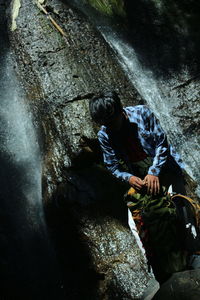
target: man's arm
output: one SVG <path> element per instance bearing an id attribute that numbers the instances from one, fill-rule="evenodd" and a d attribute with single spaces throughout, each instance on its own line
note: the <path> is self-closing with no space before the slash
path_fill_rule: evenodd
<path id="1" fill-rule="evenodd" d="M 159 175 L 163 166 L 164 166 L 167 160 L 168 155 L 170 154 L 170 150 L 166 135 L 161 126 L 159 122 L 155 116 L 151 111 L 151 110 L 146 107 L 145 108 L 144 118 L 145 124 L 149 124 L 149 128 L 148 129 L 150 133 L 151 135 L 152 133 L 152 143 L 155 148 L 155 153 L 152 166 L 149 168 L 147 176 L 144 179 L 144 181 L 147 186 L 147 191 L 154 194 L 159 193 L 160 189 Z"/>
<path id="2" fill-rule="evenodd" d="M 106 137 L 103 135 L 99 133 L 98 135 L 98 139 L 103 153 L 103 159 L 107 169 L 116 177 L 122 180 L 127 182 L 132 186 L 137 189 L 141 189 L 144 184 L 142 180 L 138 177 L 137 177 L 130 173 L 126 172 L 124 172 L 121 168 L 118 158 L 117 158 L 114 150 L 110 145 Z"/>
<path id="3" fill-rule="evenodd" d="M 150 133 L 152 136 L 152 146 L 155 147 L 155 154 L 153 158 L 153 162 L 151 167 L 149 168 L 148 173 L 148 174 L 156 176 L 159 176 L 160 173 L 162 168 L 165 164 L 170 153 L 170 148 L 167 139 L 167 137 L 160 124 L 158 120 L 149 108 L 145 107 L 144 116 L 144 124 L 148 124 L 148 129 Z"/>
<path id="4" fill-rule="evenodd" d="M 103 157 L 104 163 L 107 169 L 116 177 L 124 181 L 128 181 L 132 174 L 127 172 L 124 172 L 121 168 L 118 158 L 117 158 L 114 150 L 111 146 L 108 140 L 104 135 L 99 133 L 98 136 L 99 143 L 101 147 L 103 153 Z"/>

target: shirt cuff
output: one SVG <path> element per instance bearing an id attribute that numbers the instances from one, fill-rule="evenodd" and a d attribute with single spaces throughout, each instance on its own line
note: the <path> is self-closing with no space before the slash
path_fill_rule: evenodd
<path id="1" fill-rule="evenodd" d="M 159 176 L 160 172 L 160 169 L 153 166 L 151 166 L 148 171 L 149 176 L 150 175 Z"/>

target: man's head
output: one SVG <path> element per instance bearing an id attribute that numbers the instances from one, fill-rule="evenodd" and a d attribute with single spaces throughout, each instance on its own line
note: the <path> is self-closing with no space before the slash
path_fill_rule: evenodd
<path id="1" fill-rule="evenodd" d="M 92 119 L 97 123 L 101 125 L 104 125 L 108 127 L 112 130 L 118 130 L 121 126 L 122 121 L 123 117 L 123 110 L 121 102 L 116 92 L 106 92 L 108 93 L 101 94 L 91 99 L 89 106 L 90 111 Z"/>

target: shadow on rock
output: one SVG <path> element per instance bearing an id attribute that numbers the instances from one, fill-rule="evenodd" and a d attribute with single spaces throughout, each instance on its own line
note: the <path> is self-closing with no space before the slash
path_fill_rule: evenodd
<path id="1" fill-rule="evenodd" d="M 63 172 L 63 182 L 57 185 L 57 189 L 46 208 L 47 222 L 49 226 L 52 237 L 56 246 L 57 253 L 63 273 L 65 289 L 68 296 L 74 299 L 99 299 L 98 292 L 99 286 L 101 286 L 104 280 L 104 273 L 97 271 L 99 269 L 94 264 L 94 256 L 92 259 L 90 248 L 95 247 L 93 243 L 93 238 L 88 237 L 83 228 L 90 232 L 91 235 L 98 235 L 105 234 L 101 226 L 103 221 L 114 219 L 127 228 L 127 209 L 125 203 L 123 203 L 123 195 L 127 189 L 126 185 L 120 183 L 111 176 L 99 162 L 101 161 L 97 150 L 96 153 L 85 150 L 73 159 L 73 167 Z M 100 235 L 97 239 L 101 239 Z"/>

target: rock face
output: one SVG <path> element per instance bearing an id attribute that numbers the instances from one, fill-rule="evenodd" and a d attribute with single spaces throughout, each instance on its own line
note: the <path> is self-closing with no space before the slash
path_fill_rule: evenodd
<path id="1" fill-rule="evenodd" d="M 123 194 L 127 187 L 116 182 L 104 169 L 101 165 L 101 157 L 95 140 L 97 129 L 90 119 L 88 109 L 88 100 L 99 91 L 116 90 L 123 98 L 124 104 L 135 104 L 142 103 L 141 98 L 122 71 L 114 57 L 113 53 L 99 34 L 82 16 L 65 4 L 58 0 L 47 1 L 46 9 L 64 32 L 65 36 L 60 33 L 51 22 L 40 10 L 33 0 L 21 0 L 16 22 L 16 29 L 10 33 L 11 47 L 16 60 L 16 68 L 30 107 L 33 112 L 43 155 L 43 197 L 47 215 L 47 221 L 51 235 L 53 239 L 62 270 L 64 287 L 67 299 L 139 299 L 152 276 L 147 273 L 145 261 L 138 248 L 127 226 L 127 210 L 123 201 Z"/>
<path id="2" fill-rule="evenodd" d="M 96 29 L 86 20 L 84 16 L 71 7 L 71 3 L 80 5 L 80 1 L 47 0 L 45 9 L 57 24 L 51 22 L 32 0 L 12 1 L 16 9 L 11 13 L 16 23 L 14 31 L 9 31 L 11 47 L 16 61 L 16 70 L 25 92 L 27 100 L 34 117 L 43 156 L 43 168 L 42 183 L 43 197 L 50 234 L 53 240 L 62 271 L 66 299 L 141 299 L 144 290 L 152 276 L 147 273 L 146 264 L 127 226 L 127 210 L 122 198 L 127 187 L 113 179 L 102 166 L 101 156 L 96 140 L 97 127 L 91 122 L 88 109 L 88 102 L 91 97 L 101 91 L 116 90 L 122 98 L 125 105 L 147 102 L 159 116 L 170 138 L 186 157 L 190 156 L 189 162 L 197 175 L 198 156 L 191 153 L 191 149 L 198 150 L 199 93 L 198 66 L 196 58 L 192 68 L 185 69 L 189 62 L 180 70 L 181 63 L 173 67 L 177 58 L 182 58 L 177 49 L 175 57 L 171 56 L 171 50 L 159 44 L 164 20 L 168 20 L 164 12 L 154 21 L 155 9 L 156 5 L 162 7 L 162 1 L 151 1 L 148 19 L 140 2 L 132 11 L 131 1 L 127 1 L 126 11 L 134 14 L 133 24 L 125 24 L 133 34 L 127 43 L 117 43 L 113 32 L 107 36 L 103 33 L 108 42 L 115 51 L 115 54 Z M 171 38 L 169 29 L 165 31 L 165 37 L 176 39 L 179 28 Z M 129 72 L 127 77 L 118 62 Z M 130 51 L 130 46 L 134 46 L 135 52 Z M 114 57 L 118 54 L 118 61 Z M 174 116 L 168 123 L 170 116 Z M 124 17 L 124 11 L 120 15 Z M 157 31 L 155 36 L 153 29 Z M 194 155 L 194 161 L 190 160 Z M 181 43 L 181 38 L 177 40 Z"/>

